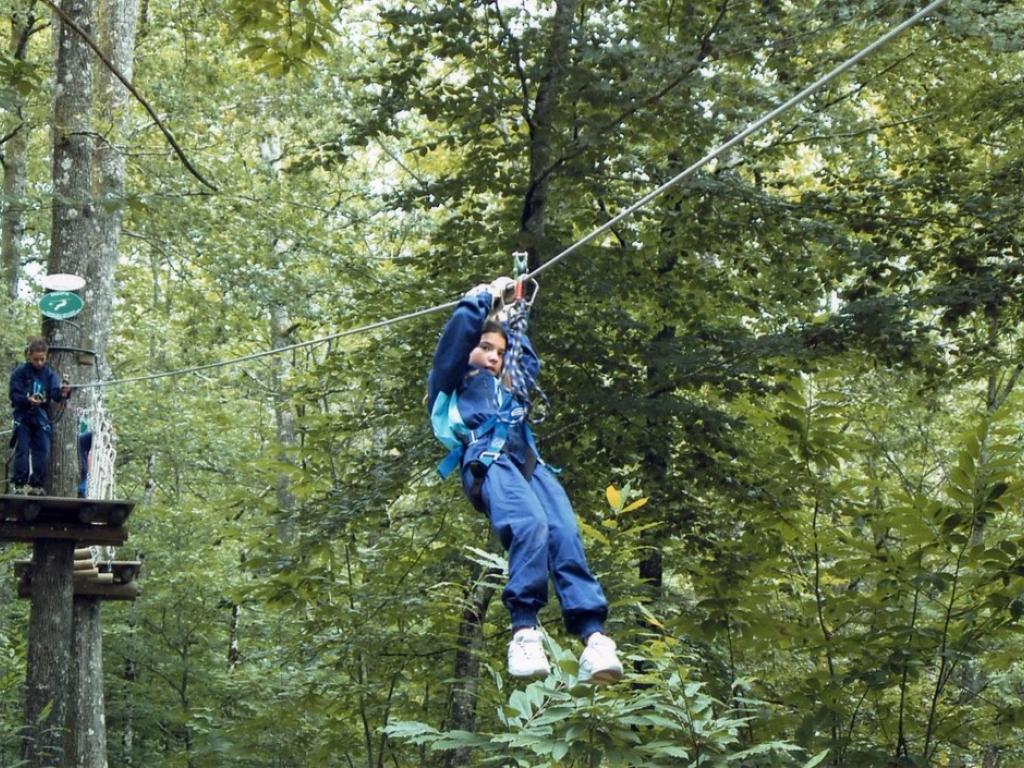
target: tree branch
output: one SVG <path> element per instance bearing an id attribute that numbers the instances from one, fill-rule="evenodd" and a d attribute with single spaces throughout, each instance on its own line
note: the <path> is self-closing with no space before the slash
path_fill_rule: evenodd
<path id="1" fill-rule="evenodd" d="M 823 114 L 837 104 L 853 98 L 858 95 L 874 81 L 894 70 L 899 66 L 916 55 L 917 51 L 913 51 L 899 58 L 863 80 L 854 87 L 843 93 L 839 94 L 813 111 L 817 115 Z M 798 120 L 780 134 L 780 139 L 772 143 L 767 149 L 782 145 L 782 139 L 790 136 L 803 124 L 803 120 Z M 795 142 L 802 143 L 802 139 Z"/>
<path id="2" fill-rule="evenodd" d="M 0 139 L 0 146 L 15 137 L 24 126 L 24 122 L 22 121 L 9 133 L 1 138 Z"/>
<path id="3" fill-rule="evenodd" d="M 220 192 L 218 188 L 210 182 L 194 167 L 169 130 L 160 119 L 153 108 L 141 94 L 113 64 L 103 53 L 89 34 L 78 25 L 57 5 L 51 0 L 43 0 L 60 18 L 62 22 L 80 36 L 83 40 L 94 52 L 111 73 L 122 83 L 143 106 L 159 128 L 179 158 L 192 175 L 211 190 Z"/>
<path id="4" fill-rule="evenodd" d="M 529 94 L 528 79 L 522 65 L 522 60 L 518 43 L 504 19 L 501 13 L 498 0 L 494 0 L 493 5 L 496 18 L 504 34 L 504 38 L 508 40 L 510 52 L 514 60 L 514 64 L 520 83 L 522 94 L 522 110 L 523 116 L 532 135 L 534 125 L 529 105 L 530 99 Z M 499 39 L 499 47 L 501 42 Z"/>
<path id="5" fill-rule="evenodd" d="M 1019 363 L 1014 367 L 1009 376 L 1001 388 L 997 387 L 996 393 L 990 409 L 993 412 L 1001 408 L 1015 387 L 1022 373 L 1024 373 L 1024 364 Z"/>
<path id="6" fill-rule="evenodd" d="M 711 39 L 723 21 L 729 5 L 729 0 L 724 0 L 719 9 L 718 15 L 701 37 L 700 44 L 694 57 L 692 65 L 680 75 L 650 95 L 638 101 L 599 127 L 593 134 L 603 139 L 608 132 L 620 125 L 643 109 L 652 107 L 685 81 L 692 73 L 711 53 Z M 580 155 L 592 145 L 577 138 L 575 148 L 559 157 L 544 170 L 537 182 L 541 183 L 557 169 Z"/>
<path id="7" fill-rule="evenodd" d="M 34 0 L 30 4 L 27 14 L 27 18 L 23 26 L 14 51 L 14 58 L 19 61 L 24 61 L 27 57 L 27 44 L 32 35 L 48 26 L 44 23 L 37 27 L 35 24 L 36 18 L 34 14 Z"/>

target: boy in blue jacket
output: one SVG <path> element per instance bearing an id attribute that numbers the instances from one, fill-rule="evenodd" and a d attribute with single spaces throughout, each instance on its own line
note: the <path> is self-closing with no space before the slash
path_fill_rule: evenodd
<path id="1" fill-rule="evenodd" d="M 501 599 L 510 612 L 513 636 L 508 651 L 509 674 L 518 677 L 546 676 L 550 670 L 538 625 L 538 612 L 547 603 L 549 574 L 553 582 L 568 632 L 579 636 L 586 646 L 580 658 L 579 681 L 605 684 L 619 679 L 624 672 L 613 641 L 602 633 L 608 609 L 603 591 L 588 567 L 575 516 L 566 493 L 538 455 L 526 418 L 526 404 L 511 392 L 503 367 L 509 339 L 503 325 L 488 317 L 512 281 L 503 277 L 491 285 L 477 286 L 460 301 L 442 332 L 428 380 L 428 407 L 433 419 L 441 412 L 456 409 L 464 446 L 453 451 L 454 456 L 462 455 L 459 467 L 464 490 L 475 507 L 486 513 L 508 554 L 509 578 Z M 528 339 L 523 333 L 523 364 L 532 380 L 541 366 Z"/>
<path id="2" fill-rule="evenodd" d="M 16 367 L 10 376 L 9 395 L 13 411 L 15 451 L 12 493 L 42 495 L 49 466 L 51 438 L 51 426 L 47 411 L 47 403 L 64 401 L 70 394 L 70 387 L 62 384 L 53 368 L 47 364 L 48 345 L 41 339 L 33 339 L 26 350 L 26 362 Z"/>

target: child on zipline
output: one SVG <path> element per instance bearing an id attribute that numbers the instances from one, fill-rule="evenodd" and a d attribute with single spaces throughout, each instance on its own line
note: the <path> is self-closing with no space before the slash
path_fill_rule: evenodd
<path id="1" fill-rule="evenodd" d="M 510 337 L 504 325 L 489 317 L 514 282 L 509 278 L 500 278 L 493 283 L 475 287 L 460 301 L 442 332 L 428 380 L 428 408 L 434 421 L 451 419 L 458 424 L 461 442 L 438 470 L 445 476 L 459 464 L 464 491 L 476 508 L 486 513 L 508 554 L 509 579 L 501 599 L 511 615 L 512 637 L 508 650 L 508 672 L 515 677 L 546 676 L 550 670 L 538 624 L 538 613 L 547 602 L 549 574 L 553 581 L 567 631 L 580 637 L 585 646 L 579 661 L 579 681 L 599 684 L 617 681 L 624 672 L 613 641 L 602 632 L 609 608 L 602 590 L 588 566 L 571 504 L 561 485 L 539 457 L 527 421 L 527 393 L 515 392 L 504 365 Z M 523 368 L 532 381 L 541 367 L 525 333 L 519 335 Z"/>
<path id="2" fill-rule="evenodd" d="M 47 403 L 64 401 L 71 393 L 70 387 L 62 384 L 56 372 L 47 364 L 48 346 L 43 339 L 32 339 L 26 350 L 26 362 L 16 367 L 11 375 L 9 383 L 9 396 L 13 412 L 14 434 L 12 441 L 15 445 L 13 485 L 12 492 L 18 494 L 42 495 L 49 468 L 51 437 L 51 426 L 47 411 Z"/>

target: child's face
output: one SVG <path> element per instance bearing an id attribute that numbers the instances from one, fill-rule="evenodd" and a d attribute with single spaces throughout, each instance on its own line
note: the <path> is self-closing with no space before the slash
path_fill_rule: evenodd
<path id="1" fill-rule="evenodd" d="M 46 364 L 47 352 L 38 351 L 37 352 L 33 352 L 28 355 L 28 359 L 30 363 L 35 369 L 40 370 Z"/>
<path id="2" fill-rule="evenodd" d="M 500 376 L 503 366 L 507 343 L 505 338 L 502 334 L 495 332 L 487 332 L 482 335 L 478 344 L 471 352 L 469 358 L 469 364 L 485 369 L 496 376 Z"/>

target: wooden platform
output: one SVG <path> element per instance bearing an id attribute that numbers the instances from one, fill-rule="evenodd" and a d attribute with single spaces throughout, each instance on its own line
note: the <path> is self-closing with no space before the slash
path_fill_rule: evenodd
<path id="1" fill-rule="evenodd" d="M 38 539 L 65 539 L 91 545 L 121 545 L 127 540 L 127 531 L 123 526 L 134 507 L 134 502 L 123 500 L 103 500 L 44 496 L 0 495 L 0 541 L 29 542 Z"/>
<path id="2" fill-rule="evenodd" d="M 115 561 L 97 563 L 95 571 L 73 574 L 73 595 L 78 596 L 88 596 L 111 600 L 132 600 L 137 598 L 140 593 L 140 587 L 136 580 L 141 568 L 141 561 Z M 15 575 L 18 586 L 18 597 L 23 598 L 30 598 L 33 563 L 27 560 L 15 561 Z"/>

